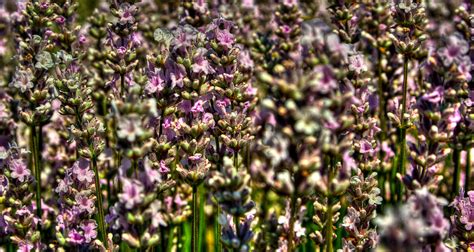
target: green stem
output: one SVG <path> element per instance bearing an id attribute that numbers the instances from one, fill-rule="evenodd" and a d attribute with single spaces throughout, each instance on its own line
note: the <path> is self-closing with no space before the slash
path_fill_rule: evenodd
<path id="1" fill-rule="evenodd" d="M 401 120 L 401 124 L 399 128 L 399 133 L 400 133 L 398 141 L 399 152 L 398 161 L 398 165 L 397 170 L 401 175 L 405 174 L 406 148 L 406 133 L 407 123 L 405 118 L 405 114 L 407 110 L 407 105 L 408 83 L 408 56 L 404 55 L 403 76 L 403 90 L 402 103 Z M 400 181 L 396 177 L 392 177 L 392 182 L 395 182 L 397 185 L 397 200 L 400 201 L 402 196 L 402 185 Z"/>
<path id="2" fill-rule="evenodd" d="M 220 207 L 216 199 L 217 210 L 217 214 L 215 215 L 214 224 L 214 239 L 215 241 L 214 248 L 216 252 L 220 252 L 222 251 L 221 246 L 221 227 L 218 220 L 219 219 L 220 211 Z"/>
<path id="3" fill-rule="evenodd" d="M 326 230 L 325 235 L 326 251 L 331 252 L 333 251 L 333 214 L 332 197 L 332 193 L 330 190 L 330 186 L 328 186 L 328 191 L 327 200 L 328 208 L 326 214 L 326 221 L 325 228 Z M 334 157 L 330 156 L 330 163 L 328 175 L 328 185 L 330 185 L 334 175 Z"/>
<path id="4" fill-rule="evenodd" d="M 471 163 L 471 150 L 469 146 L 466 150 L 467 151 L 466 155 L 466 161 L 465 176 L 464 191 L 467 192 L 469 191 L 470 187 Z"/>
<path id="5" fill-rule="evenodd" d="M 380 125 L 381 129 L 380 140 L 382 141 L 387 138 L 386 137 L 387 128 L 386 121 L 385 104 L 384 89 L 382 77 L 381 55 L 381 52 L 378 53 L 379 57 L 379 58 L 377 66 L 378 72 L 378 86 L 379 106 L 379 113 Z"/>
<path id="6" fill-rule="evenodd" d="M 240 220 L 239 216 L 235 215 L 234 217 L 233 215 L 233 219 L 235 227 L 235 233 L 238 237 L 240 225 Z M 238 252 L 240 250 L 236 249 L 234 251 Z"/>
<path id="7" fill-rule="evenodd" d="M 203 240 L 205 236 L 205 231 L 206 227 L 205 218 L 204 208 L 205 204 L 205 197 L 206 193 L 205 189 L 204 184 L 201 184 L 200 189 L 197 189 L 200 191 L 199 196 L 200 203 L 199 208 L 199 234 L 198 244 L 199 250 L 202 250 L 203 246 Z"/>
<path id="8" fill-rule="evenodd" d="M 452 188 L 452 196 L 453 198 L 459 193 L 460 187 L 460 183 L 459 185 L 460 179 L 461 170 L 460 163 L 460 159 L 461 155 L 460 154 L 461 152 L 459 148 L 455 147 L 452 155 L 454 167 L 454 174 Z"/>
<path id="9" fill-rule="evenodd" d="M 198 248 L 199 224 L 199 212 L 198 214 L 199 209 L 198 194 L 198 190 L 197 186 L 193 185 L 192 202 L 192 235 L 191 240 L 192 252 L 199 252 Z"/>
<path id="10" fill-rule="evenodd" d="M 41 127 L 37 128 L 34 124 L 31 127 L 31 140 L 32 148 L 31 146 L 32 154 L 32 163 L 36 181 L 36 210 L 37 218 L 40 220 L 42 219 L 41 195 L 41 166 L 40 157 L 39 135 L 41 132 Z M 41 221 L 39 220 L 37 227 L 40 233 L 40 237 L 43 238 L 43 233 L 41 225 Z"/>
<path id="11" fill-rule="evenodd" d="M 109 129 L 107 119 L 107 99 L 105 95 L 101 98 L 101 103 L 103 115 L 103 120 L 105 132 L 105 140 L 106 148 L 110 148 L 109 133 Z M 108 206 L 112 205 L 111 196 L 112 195 L 111 186 L 110 175 L 109 175 L 111 163 L 108 160 L 106 163 L 107 189 L 107 198 Z"/>
<path id="12" fill-rule="evenodd" d="M 125 78 L 124 74 L 121 74 L 120 77 L 120 96 L 123 97 L 125 90 Z"/>
<path id="13" fill-rule="evenodd" d="M 294 234 L 294 229 L 296 209 L 297 199 L 296 192 L 294 192 L 290 200 L 290 214 L 288 240 L 287 249 L 288 247 L 288 252 L 292 252 L 294 250 L 293 246 Z"/>
<path id="14" fill-rule="evenodd" d="M 174 237 L 175 227 L 171 225 L 169 228 L 168 240 L 167 245 L 166 251 L 169 252 L 171 252 L 173 247 L 174 239 Z"/>
<path id="15" fill-rule="evenodd" d="M 106 228 L 104 218 L 104 214 L 102 196 L 100 183 L 99 178 L 100 180 L 99 175 L 97 163 L 97 158 L 94 153 L 91 158 L 92 160 L 92 168 L 95 174 L 95 190 L 97 201 L 97 206 L 98 212 L 97 216 L 99 228 L 99 234 L 104 245 L 107 248 L 108 243 L 107 242 Z"/>

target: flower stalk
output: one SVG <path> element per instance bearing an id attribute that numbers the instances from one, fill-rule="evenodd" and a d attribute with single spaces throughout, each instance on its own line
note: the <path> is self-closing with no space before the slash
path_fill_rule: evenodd
<path id="1" fill-rule="evenodd" d="M 95 190 L 97 206 L 98 211 L 97 216 L 99 228 L 99 232 L 100 238 L 99 238 L 103 243 L 106 248 L 108 246 L 106 229 L 103 205 L 102 195 L 100 181 L 99 173 L 97 163 L 97 157 L 94 152 L 93 148 L 91 148 L 92 157 L 91 158 L 92 168 L 94 172 L 95 182 Z"/>
<path id="2" fill-rule="evenodd" d="M 452 192 L 451 190 L 452 196 L 453 198 L 457 195 L 459 194 L 460 186 L 461 166 L 461 150 L 456 146 L 455 145 L 452 156 L 454 169 L 452 188 Z"/>
<path id="3" fill-rule="evenodd" d="M 296 215 L 297 198 L 296 193 L 292 193 L 294 194 L 291 197 L 290 208 L 291 206 L 290 213 L 289 227 L 288 246 L 288 250 L 289 252 L 293 251 L 294 230 Z"/>
<path id="4" fill-rule="evenodd" d="M 194 252 L 198 252 L 199 250 L 198 244 L 199 234 L 199 201 L 198 188 L 195 184 L 192 187 L 192 231 L 191 244 L 192 248 L 191 251 Z"/>
<path id="5" fill-rule="evenodd" d="M 41 162 L 39 135 L 41 131 L 41 127 L 37 127 L 33 124 L 30 129 L 31 131 L 31 139 L 32 161 L 33 169 L 35 174 L 36 186 L 36 196 L 35 194 L 36 202 L 36 214 L 39 221 L 37 227 L 40 233 L 40 237 L 43 237 L 43 233 L 41 225 L 42 216 L 41 197 Z"/>
<path id="6" fill-rule="evenodd" d="M 402 90 L 403 88 L 402 99 L 401 122 L 399 129 L 399 136 L 397 145 L 398 145 L 399 150 L 397 162 L 398 162 L 396 169 L 399 174 L 405 174 L 406 170 L 405 166 L 406 162 L 406 137 L 407 123 L 406 119 L 405 114 L 407 110 L 408 80 L 408 64 L 409 60 L 407 55 L 404 56 L 403 71 L 403 83 Z M 401 201 L 402 193 L 403 193 L 402 184 L 396 177 L 392 177 L 392 183 L 396 183 L 397 201 Z"/>

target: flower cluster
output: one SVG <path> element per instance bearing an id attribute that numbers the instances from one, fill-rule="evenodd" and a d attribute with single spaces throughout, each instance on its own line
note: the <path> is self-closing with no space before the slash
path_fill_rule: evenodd
<path id="1" fill-rule="evenodd" d="M 0 0 L 0 184 L 0 250 L 13 251 L 258 251 L 357 251 L 388 250 L 441 251 L 474 249 L 474 202 L 472 165 L 474 123 L 473 48 L 474 26 L 474 5 L 468 0 L 436 1 L 408 0 L 284 0 L 268 1 L 194 0 L 172 1 L 140 0 Z"/>

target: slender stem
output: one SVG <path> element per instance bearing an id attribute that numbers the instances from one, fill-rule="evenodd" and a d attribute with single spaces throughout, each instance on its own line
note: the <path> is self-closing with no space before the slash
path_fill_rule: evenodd
<path id="1" fill-rule="evenodd" d="M 234 165 L 235 169 L 236 169 L 240 168 L 238 166 L 238 152 L 234 152 L 234 159 L 233 157 Z"/>
<path id="2" fill-rule="evenodd" d="M 333 251 L 333 214 L 332 197 L 332 193 L 330 190 L 330 186 L 328 187 L 327 204 L 328 206 L 326 214 L 326 222 L 325 226 L 326 230 L 325 235 L 326 251 L 331 252 Z M 330 185 L 334 175 L 334 157 L 330 156 L 330 163 L 328 175 L 328 185 Z"/>
<path id="3" fill-rule="evenodd" d="M 206 226 L 204 209 L 205 205 L 205 201 L 206 189 L 202 183 L 199 190 L 200 191 L 199 196 L 199 203 L 200 201 L 199 208 L 199 230 L 198 228 L 199 235 L 198 244 L 199 250 L 202 250 L 203 246 L 202 247 L 204 236 L 205 238 L 205 232 Z"/>
<path id="4" fill-rule="evenodd" d="M 105 131 L 105 140 L 106 148 L 110 148 L 109 134 L 109 130 L 107 118 L 107 99 L 105 95 L 101 98 L 101 103 L 103 115 L 103 120 Z M 107 161 L 106 164 L 107 190 L 107 199 L 108 205 L 109 207 L 112 203 L 112 199 L 111 195 L 112 195 L 111 187 L 110 174 L 109 176 L 110 169 L 110 165 L 111 167 L 110 161 Z"/>
<path id="5" fill-rule="evenodd" d="M 176 229 L 172 224 L 169 228 L 168 239 L 166 251 L 169 252 L 171 252 L 173 247 L 174 241 L 174 237 L 175 229 Z"/>
<path id="6" fill-rule="evenodd" d="M 403 75 L 403 90 L 402 103 L 401 120 L 401 124 L 399 128 L 399 133 L 400 133 L 398 141 L 399 152 L 398 161 L 398 165 L 397 170 L 401 175 L 405 174 L 406 149 L 406 131 L 407 125 L 406 124 L 405 114 L 407 110 L 407 104 L 408 82 L 408 56 L 404 56 Z M 397 183 L 397 200 L 400 201 L 402 196 L 402 186 L 401 182 L 396 179 L 396 177 L 392 177 L 393 182 Z"/>
<path id="7" fill-rule="evenodd" d="M 378 86 L 379 106 L 379 117 L 381 130 L 380 139 L 382 141 L 387 138 L 386 137 L 387 128 L 386 121 L 385 104 L 384 87 L 382 77 L 381 53 L 381 52 L 379 52 L 378 55 L 379 57 L 377 66 L 378 78 Z"/>
<path id="8" fill-rule="evenodd" d="M 235 233 L 237 237 L 239 233 L 240 223 L 240 219 L 238 215 L 234 215 L 236 216 L 233 216 L 233 219 L 235 227 Z M 237 252 L 240 250 L 236 249 L 234 250 Z"/>
<path id="9" fill-rule="evenodd" d="M 41 225 L 42 216 L 41 197 L 41 168 L 40 155 L 39 138 L 38 134 L 40 134 L 41 127 L 37 128 L 34 124 L 31 127 L 31 142 L 32 160 L 31 164 L 32 164 L 35 175 L 36 185 L 36 212 L 38 220 L 41 220 L 38 222 L 37 229 L 39 230 L 41 239 L 43 237 L 43 233 Z"/>
<path id="10" fill-rule="evenodd" d="M 471 163 L 471 149 L 469 146 L 466 150 L 466 161 L 465 176 L 464 191 L 467 192 L 469 191 L 470 187 Z"/>
<path id="11" fill-rule="evenodd" d="M 452 195 L 453 199 L 459 192 L 460 188 L 460 173 L 461 175 L 460 159 L 461 155 L 460 154 L 461 152 L 459 148 L 455 147 L 452 155 L 454 167 L 454 174 L 452 188 Z"/>
<path id="12" fill-rule="evenodd" d="M 125 78 L 124 74 L 121 74 L 120 77 L 120 96 L 123 97 L 125 90 Z"/>
<path id="13" fill-rule="evenodd" d="M 199 222 L 199 213 L 198 190 L 197 186 L 193 185 L 192 202 L 192 235 L 191 240 L 192 252 L 198 252 L 198 246 L 199 226 L 198 228 Z"/>
<path id="14" fill-rule="evenodd" d="M 91 158 L 92 160 L 92 167 L 95 174 L 95 189 L 97 201 L 98 217 L 99 232 L 100 234 L 101 240 L 106 248 L 108 244 L 107 241 L 106 228 L 104 218 L 104 214 L 102 196 L 100 183 L 99 178 L 100 180 L 99 175 L 97 163 L 97 158 L 94 153 Z"/>
<path id="15" fill-rule="evenodd" d="M 221 163 L 220 146 L 219 138 L 216 133 L 215 137 L 216 145 L 216 151 L 218 155 L 217 166 L 217 170 L 221 172 L 224 172 L 221 169 Z"/>
<path id="16" fill-rule="evenodd" d="M 288 242 L 287 246 L 288 248 L 288 252 L 292 252 L 294 250 L 293 246 L 294 234 L 294 227 L 295 221 L 296 215 L 295 217 L 296 209 L 297 197 L 295 192 L 294 192 L 290 200 L 290 216 L 289 225 Z"/>
<path id="17" fill-rule="evenodd" d="M 217 201 L 216 200 L 217 209 L 217 213 L 215 217 L 214 224 L 214 239 L 215 241 L 214 248 L 216 252 L 220 252 L 222 251 L 221 246 L 221 227 L 218 220 L 219 219 L 220 211 L 220 207 Z"/>

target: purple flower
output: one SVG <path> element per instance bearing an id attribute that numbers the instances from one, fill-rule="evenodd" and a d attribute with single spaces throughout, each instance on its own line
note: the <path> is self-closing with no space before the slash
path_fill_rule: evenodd
<path id="1" fill-rule="evenodd" d="M 463 39 L 460 34 L 457 34 L 449 36 L 447 46 L 439 49 L 438 53 L 442 60 L 445 66 L 449 66 L 454 63 L 458 63 L 461 62 L 462 57 L 468 52 L 469 48 L 468 42 Z"/>
<path id="2" fill-rule="evenodd" d="M 167 140 L 171 140 L 175 138 L 176 136 L 176 132 L 174 131 L 172 117 L 168 117 L 170 116 L 166 117 L 165 117 L 162 124 L 163 133 L 166 135 L 167 139 Z"/>
<path id="3" fill-rule="evenodd" d="M 188 157 L 189 160 L 193 163 L 198 163 L 202 158 L 202 154 L 198 153 L 197 153 L 193 155 Z"/>
<path id="4" fill-rule="evenodd" d="M 129 24 L 133 24 L 135 21 L 134 14 L 136 11 L 136 7 L 127 3 L 123 3 L 125 4 L 120 5 L 120 9 L 118 13 L 119 15 L 119 21 L 122 25 Z"/>
<path id="5" fill-rule="evenodd" d="M 1 196 L 5 195 L 9 187 L 9 182 L 7 177 L 3 175 L 0 175 L 0 196 Z"/>
<path id="6" fill-rule="evenodd" d="M 202 121 L 206 124 L 207 124 L 209 128 L 213 129 L 215 125 L 215 122 L 212 114 L 210 113 L 205 113 L 202 118 Z"/>
<path id="7" fill-rule="evenodd" d="M 215 102 L 215 108 L 217 112 L 220 116 L 223 116 L 227 114 L 226 107 L 230 105 L 230 100 L 226 98 L 227 99 L 223 99 L 217 100 Z"/>
<path id="8" fill-rule="evenodd" d="M 203 104 L 205 103 L 201 100 L 197 100 L 193 106 L 192 105 L 191 112 L 196 113 L 203 113 L 204 111 Z"/>
<path id="9" fill-rule="evenodd" d="M 79 210 L 89 212 L 87 213 L 92 214 L 94 211 L 94 201 L 87 196 L 88 195 L 80 194 L 76 194 L 75 199 L 76 202 L 79 209 Z"/>
<path id="10" fill-rule="evenodd" d="M 456 211 L 455 216 L 452 217 L 454 218 L 458 218 L 459 221 L 467 231 L 473 230 L 474 224 L 474 191 L 470 191 L 467 193 L 469 197 L 464 197 L 464 190 L 461 189 L 460 194 L 454 201 L 451 205 L 455 207 Z"/>
<path id="11" fill-rule="evenodd" d="M 64 16 L 58 16 L 55 20 L 55 22 L 59 25 L 63 25 L 65 23 L 66 19 L 65 20 Z"/>
<path id="12" fill-rule="evenodd" d="M 80 245 L 84 243 L 84 237 L 78 232 L 74 229 L 70 230 L 68 235 L 68 239 L 71 244 Z"/>
<path id="13" fill-rule="evenodd" d="M 27 167 L 26 163 L 23 160 L 17 159 L 10 161 L 10 163 L 11 177 L 17 179 L 21 182 L 24 182 L 26 178 L 30 176 L 30 171 Z"/>
<path id="14" fill-rule="evenodd" d="M 436 104 L 440 103 L 443 98 L 444 95 L 443 94 L 444 91 L 442 86 L 438 86 L 431 92 L 427 93 L 422 96 L 422 99 L 428 101 L 428 102 Z"/>
<path id="15" fill-rule="evenodd" d="M 283 3 L 285 5 L 289 7 L 291 7 L 297 5 L 297 0 L 284 0 Z"/>
<path id="16" fill-rule="evenodd" d="M 165 78 L 164 74 L 162 70 L 158 70 L 153 73 L 149 79 L 148 83 L 146 84 L 145 89 L 149 94 L 156 93 L 158 92 L 159 94 L 164 88 L 166 83 L 165 82 Z"/>
<path id="17" fill-rule="evenodd" d="M 372 144 L 368 141 L 364 139 L 363 138 L 360 142 L 360 153 L 365 154 L 370 154 L 370 155 L 374 153 L 375 151 L 372 146 Z"/>
<path id="18" fill-rule="evenodd" d="M 472 77 L 471 73 L 472 67 L 472 63 L 469 57 L 470 56 L 463 56 L 458 65 L 458 70 L 461 75 L 468 81 L 471 81 Z"/>
<path id="19" fill-rule="evenodd" d="M 25 241 L 23 241 L 18 244 L 18 250 L 16 251 L 21 252 L 28 252 L 33 251 L 34 247 L 32 244 Z"/>
<path id="20" fill-rule="evenodd" d="M 362 55 L 361 54 L 357 54 L 349 57 L 349 70 L 353 71 L 357 74 L 361 74 L 363 72 L 367 71 L 367 66 Z"/>
<path id="21" fill-rule="evenodd" d="M 162 161 L 161 159 L 160 164 L 159 172 L 163 174 L 167 174 L 170 170 L 166 165 L 165 161 L 163 159 Z"/>
<path id="22" fill-rule="evenodd" d="M 206 74 L 206 75 L 214 72 L 214 70 L 204 56 L 205 53 L 202 49 L 201 52 L 194 58 L 194 62 L 192 66 L 192 69 L 194 73 L 202 73 Z"/>
<path id="23" fill-rule="evenodd" d="M 254 68 L 254 63 L 252 59 L 248 50 L 243 50 L 245 51 L 241 51 L 241 52 L 239 55 L 238 62 L 244 69 L 249 70 L 250 70 Z"/>
<path id="24" fill-rule="evenodd" d="M 89 161 L 83 158 L 80 158 L 79 160 L 75 162 L 72 168 L 73 170 L 74 175 L 76 175 L 77 180 L 78 180 L 83 183 L 88 184 L 92 182 L 94 177 L 94 173 L 89 169 Z"/>
<path id="25" fill-rule="evenodd" d="M 359 223 L 360 219 L 360 215 L 358 211 L 354 208 L 349 206 L 347 214 L 343 219 L 343 221 L 342 226 L 349 230 L 353 230 L 352 231 L 357 229 L 357 224 Z"/>
<path id="26" fill-rule="evenodd" d="M 143 181 L 145 181 L 145 184 L 148 185 L 154 185 L 152 184 L 157 183 L 161 182 L 161 176 L 160 172 L 156 170 L 151 167 L 150 162 L 148 158 L 146 158 L 144 164 L 145 171 L 142 176 L 143 176 L 142 182 Z"/>
<path id="27" fill-rule="evenodd" d="M 334 89 L 337 88 L 337 83 L 333 76 L 332 70 L 329 67 L 325 66 L 318 66 L 314 69 L 314 73 L 317 75 L 315 76 L 316 82 L 315 89 L 319 92 L 323 94 L 326 94 L 330 92 Z"/>
<path id="28" fill-rule="evenodd" d="M 86 36 L 82 34 L 80 35 L 78 40 L 80 45 L 84 45 L 86 44 L 88 40 Z"/>
<path id="29" fill-rule="evenodd" d="M 219 44 L 220 45 L 226 49 L 231 49 L 234 43 L 234 37 L 229 31 L 225 30 L 217 30 L 216 33 L 216 38 Z"/>
<path id="30" fill-rule="evenodd" d="M 450 130 L 454 129 L 461 120 L 462 118 L 461 114 L 459 110 L 459 106 L 455 106 L 452 111 L 450 111 L 447 113 L 448 115 L 446 119 L 448 126 L 446 127 Z"/>
<path id="31" fill-rule="evenodd" d="M 134 115 L 133 116 L 125 117 L 121 117 L 119 121 L 118 126 L 119 130 L 117 132 L 118 137 L 124 139 L 128 140 L 129 142 L 133 142 L 135 141 L 144 134 L 144 129 L 142 128 L 140 118 L 137 117 L 139 116 Z"/>
<path id="32" fill-rule="evenodd" d="M 116 49 L 117 53 L 120 58 L 124 58 L 125 55 L 127 51 L 127 48 L 123 46 L 121 46 Z"/>
<path id="33" fill-rule="evenodd" d="M 143 186 L 139 181 L 128 179 L 124 178 L 126 179 L 123 179 L 123 193 L 119 194 L 119 198 L 121 203 L 124 204 L 127 209 L 131 209 L 136 205 L 142 202 L 143 196 L 144 198 L 143 191 Z"/>
<path id="34" fill-rule="evenodd" d="M 343 154 L 342 158 L 343 160 L 342 165 L 343 163 L 343 170 L 345 174 L 349 174 L 357 168 L 357 164 L 349 152 L 350 151 L 345 151 Z"/>
<path id="35" fill-rule="evenodd" d="M 287 25 L 283 25 L 280 29 L 281 29 L 281 31 L 284 35 L 285 37 L 289 37 L 291 32 L 292 32 L 292 31 L 291 27 Z"/>
<path id="36" fill-rule="evenodd" d="M 136 47 L 140 46 L 142 43 L 143 38 L 142 37 L 140 33 L 136 32 L 135 32 L 130 35 L 130 41 L 131 41 L 133 46 Z"/>
<path id="37" fill-rule="evenodd" d="M 91 220 L 92 221 L 86 221 L 81 224 L 81 228 L 83 231 L 85 240 L 88 244 L 90 242 L 97 237 L 97 230 L 96 232 L 97 225 L 95 221 Z"/>

